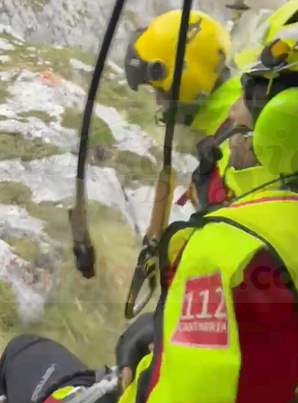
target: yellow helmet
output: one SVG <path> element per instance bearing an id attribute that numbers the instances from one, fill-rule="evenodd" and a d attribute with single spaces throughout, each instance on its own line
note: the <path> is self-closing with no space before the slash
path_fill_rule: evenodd
<path id="1" fill-rule="evenodd" d="M 154 19 L 146 29 L 139 31 L 128 48 L 125 63 L 126 74 L 128 83 L 132 89 L 136 90 L 140 84 L 149 84 L 164 94 L 168 94 L 171 89 L 175 66 L 177 44 L 181 19 L 181 10 L 175 10 L 166 13 Z M 230 49 L 230 38 L 226 30 L 216 21 L 205 13 L 198 11 L 192 11 L 190 15 L 188 41 L 185 56 L 185 67 L 183 72 L 180 93 L 180 102 L 189 103 L 202 95 L 211 93 L 224 70 L 226 57 Z"/>
<path id="2" fill-rule="evenodd" d="M 298 92 L 298 87 L 294 88 L 289 88 L 281 92 L 268 102 L 262 111 L 256 123 L 253 144 L 256 156 L 261 164 L 268 169 L 268 171 L 274 174 L 290 174 L 297 173 L 298 169 L 298 110 L 297 106 Z"/>

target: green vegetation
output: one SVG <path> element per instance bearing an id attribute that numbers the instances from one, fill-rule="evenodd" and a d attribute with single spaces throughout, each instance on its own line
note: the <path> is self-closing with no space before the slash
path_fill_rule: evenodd
<path id="1" fill-rule="evenodd" d="M 103 81 L 101 88 L 99 101 L 106 105 L 114 107 L 121 111 L 124 111 L 124 115 L 129 123 L 137 124 L 144 128 L 153 127 L 152 123 L 154 122 L 154 112 L 156 109 L 154 94 L 150 93 L 147 88 L 141 87 L 139 88 L 138 92 L 134 92 L 129 89 L 126 83 L 119 84 L 117 80 L 107 79 Z"/>
<path id="2" fill-rule="evenodd" d="M 70 230 L 67 212 L 64 208 L 57 208 L 54 203 L 45 202 L 38 204 L 32 203 L 27 204 L 26 207 L 30 215 L 41 220 L 45 221 L 45 226 L 44 230 L 51 238 L 59 242 L 64 242 L 68 239 L 70 239 Z"/>
<path id="3" fill-rule="evenodd" d="M 81 61 L 89 65 L 93 65 L 94 61 L 94 56 L 91 54 L 83 51 L 79 48 L 75 47 L 61 48 L 55 48 L 45 45 L 37 47 L 38 48 L 38 57 L 45 63 L 46 61 L 50 62 L 50 66 L 45 64 L 44 69 L 52 68 L 55 73 L 60 75 L 66 79 L 71 80 L 82 86 L 83 86 L 85 89 L 89 82 L 89 78 L 91 74 L 83 71 L 76 71 L 72 66 L 70 62 L 71 59 L 76 59 Z M 42 71 L 42 67 L 38 68 Z"/>
<path id="4" fill-rule="evenodd" d="M 42 140 L 38 139 L 29 140 L 24 138 L 20 133 L 5 133 L 1 132 L 0 135 L 0 160 L 11 159 L 16 158 L 20 158 L 25 161 L 40 158 L 42 158 L 57 154 L 60 152 L 56 146 L 44 143 Z"/>
<path id="5" fill-rule="evenodd" d="M 70 240 L 68 216 L 66 210 L 62 208 L 57 208 L 55 204 L 50 202 L 46 203 L 45 202 L 38 204 L 32 202 L 32 194 L 30 189 L 21 183 L 15 182 L 0 182 L 0 203 L 5 204 L 17 205 L 25 208 L 31 216 L 39 219 L 45 221 L 45 232 L 47 232 L 50 237 L 58 241 L 65 241 L 65 237 Z"/>
<path id="6" fill-rule="evenodd" d="M 91 201 L 88 211 L 91 235 L 95 246 L 97 257 L 96 269 L 97 277 L 91 281 L 84 280 L 74 267 L 74 258 L 72 252 L 72 244 L 67 210 L 58 207 L 53 203 L 46 203 L 36 204 L 32 202 L 30 190 L 20 183 L 0 183 L 0 203 L 16 204 L 25 207 L 30 215 L 45 221 L 45 231 L 60 245 L 64 264 L 58 267 L 48 269 L 58 274 L 53 280 L 56 284 L 50 301 L 46 307 L 44 316 L 40 322 L 25 326 L 20 324 L 17 316 L 13 294 L 11 294 L 12 302 L 0 304 L 0 322 L 2 306 L 7 318 L 12 318 L 10 322 L 5 319 L 11 326 L 7 328 L 1 326 L 0 349 L 3 349 L 10 337 L 23 332 L 35 333 L 53 338 L 68 347 L 89 365 L 98 367 L 104 363 L 114 363 L 113 351 L 119 334 L 124 328 L 123 307 L 136 257 L 136 242 L 134 233 L 124 220 L 120 212 Z M 20 256 L 36 264 L 40 256 L 39 246 L 30 239 L 6 239 Z M 10 296 L 9 290 L 5 289 Z"/>
<path id="7" fill-rule="evenodd" d="M 0 308 L 0 322 L 1 334 L 3 330 L 7 331 L 11 329 L 15 324 L 18 316 L 17 311 L 17 305 L 15 299 L 14 293 L 12 291 L 10 286 L 4 282 L 0 282 L 0 297 L 1 301 Z"/>
<path id="8" fill-rule="evenodd" d="M 33 71 L 36 71 L 36 58 L 34 55 L 34 59 L 31 55 L 31 52 L 25 51 L 27 50 L 27 46 L 16 41 L 16 38 L 10 34 L 6 33 L 1 33 L 0 38 L 5 40 L 9 42 L 13 47 L 12 49 L 6 50 L 2 53 L 10 57 L 8 62 L 0 64 L 0 71 L 7 71 L 12 69 L 14 70 L 32 67 Z"/>
<path id="9" fill-rule="evenodd" d="M 32 117 L 38 118 L 39 119 L 45 123 L 48 124 L 52 121 L 53 121 L 53 117 L 45 111 L 31 110 L 31 111 L 19 113 L 18 116 L 21 118 L 26 119 Z"/>
<path id="10" fill-rule="evenodd" d="M 10 238 L 8 239 L 4 239 L 14 250 L 16 254 L 25 260 L 32 262 L 35 266 L 36 264 L 37 266 L 40 255 L 40 249 L 38 243 L 35 242 L 30 239 L 26 238 L 24 239 L 14 238 Z"/>
<path id="11" fill-rule="evenodd" d="M 20 42 L 16 37 L 9 33 L 4 30 L 0 35 L 1 39 L 5 40 L 11 43 L 11 45 L 16 46 L 17 46 L 21 43 Z"/>
<path id="12" fill-rule="evenodd" d="M 105 362 L 114 363 L 114 349 L 118 335 L 124 327 L 123 314 L 123 305 L 128 287 L 129 275 L 134 265 L 135 259 L 134 249 L 135 243 L 134 236 L 131 230 L 123 220 L 119 213 L 95 203 L 91 203 L 89 211 L 92 238 L 97 252 L 97 278 L 89 281 L 82 279 L 81 275 L 74 269 L 73 257 L 71 252 L 69 238 L 64 236 L 64 241 L 66 249 L 65 265 L 62 269 L 58 289 L 54 296 L 55 302 L 47 307 L 44 319 L 40 323 L 30 327 L 30 331 L 52 337 L 66 345 L 91 366 L 98 366 Z"/>
<path id="13" fill-rule="evenodd" d="M 5 204 L 12 204 L 16 205 L 25 206 L 31 202 L 31 190 L 23 184 L 15 182 L 0 182 L 0 203 Z"/>
<path id="14" fill-rule="evenodd" d="M 78 129 L 79 129 L 82 122 L 82 112 L 76 108 L 66 108 L 62 116 L 62 126 L 67 128 Z"/>
<path id="15" fill-rule="evenodd" d="M 1 83 L 0 90 L 0 102 L 2 103 L 8 98 L 9 94 L 8 90 L 7 89 L 3 84 L 4 83 Z"/>
<path id="16" fill-rule="evenodd" d="M 92 120 L 91 128 L 90 145 L 92 147 L 100 144 L 110 146 L 114 144 L 115 140 L 109 127 L 102 119 L 96 116 L 94 116 Z"/>
<path id="17" fill-rule="evenodd" d="M 10 285 L 6 283 L 1 281 L 0 284 L 0 298 L 1 302 L 0 307 L 0 330 L 1 328 L 0 337 L 0 353 L 12 337 L 16 336 L 18 333 L 20 324 L 17 305 L 15 295 Z"/>
<path id="18" fill-rule="evenodd" d="M 104 121 L 97 116 L 93 116 L 92 121 L 90 137 L 90 141 L 89 143 L 91 148 L 98 145 L 110 146 L 116 142 L 109 127 Z M 80 129 L 82 121 L 82 112 L 75 108 L 66 108 L 62 117 L 62 126 L 78 130 Z"/>
<path id="19" fill-rule="evenodd" d="M 0 71 L 15 70 L 20 70 L 27 69 L 33 72 L 43 72 L 50 69 L 58 76 L 62 76 L 66 79 L 71 80 L 86 88 L 89 82 L 90 73 L 87 73 L 83 71 L 75 71 L 69 62 L 71 58 L 77 59 L 87 64 L 93 65 L 94 61 L 94 57 L 92 54 L 82 51 L 79 47 L 59 48 L 54 48 L 48 45 L 39 45 L 27 43 L 21 44 L 15 40 L 14 36 L 5 33 L 0 34 L 0 38 L 7 40 L 15 48 L 5 51 L 5 55 L 9 56 L 9 61 L 0 65 Z M 31 6 L 39 7 L 43 7 L 43 3 L 47 0 L 31 0 Z M 32 47 L 35 50 L 27 50 Z"/>
<path id="20" fill-rule="evenodd" d="M 105 164 L 116 169 L 121 181 L 125 185 L 129 185 L 133 181 L 140 181 L 144 184 L 153 184 L 156 182 L 157 168 L 148 158 L 142 157 L 136 154 L 129 151 L 116 151 L 114 157 L 109 161 L 105 162 Z"/>
<path id="21" fill-rule="evenodd" d="M 140 88 L 138 92 L 134 94 L 133 98 L 130 93 L 126 104 L 126 108 L 124 108 L 127 120 L 132 123 L 135 123 L 139 125 L 144 128 L 152 128 L 152 124 L 154 124 L 156 106 L 155 101 L 155 95 L 144 88 Z"/>
<path id="22" fill-rule="evenodd" d="M 109 78 L 107 73 L 101 85 L 100 95 L 98 101 L 104 104 L 115 108 L 122 113 L 124 119 L 131 124 L 137 124 L 151 136 L 152 136 L 160 147 L 162 146 L 164 137 L 164 127 L 161 127 L 155 124 L 155 115 L 157 108 L 155 101 L 155 94 L 147 88 L 140 86 L 137 92 L 130 90 L 124 79 L 120 84 L 117 80 L 112 80 Z"/>
<path id="23" fill-rule="evenodd" d="M 29 202 L 29 212 L 40 218 L 51 218 L 51 235 L 56 235 L 56 241 L 60 242 L 64 252 L 64 265 L 58 269 L 59 277 L 50 302 L 47 304 L 44 316 L 40 322 L 25 326 L 20 324 L 17 318 L 13 296 L 11 306 L 7 303 L 4 311 L 10 320 L 11 327 L 3 329 L 0 348 L 3 348 L 9 337 L 22 332 L 29 332 L 53 338 L 68 347 L 90 366 L 98 367 L 104 363 L 114 363 L 114 348 L 120 332 L 124 329 L 123 306 L 128 288 L 130 277 L 135 264 L 136 252 L 135 236 L 132 230 L 124 221 L 122 216 L 114 210 L 103 206 L 95 202 L 91 202 L 88 210 L 92 237 L 97 254 L 97 261 L 96 265 L 97 277 L 92 280 L 84 280 L 76 270 L 74 265 L 67 213 L 64 209 L 58 209 L 53 206 L 47 205 L 39 206 Z M 34 243 L 26 240 L 9 240 L 17 252 L 33 261 L 38 255 L 38 249 Z M 55 211 L 57 218 L 53 220 Z"/>
<path id="24" fill-rule="evenodd" d="M 32 7 L 33 10 L 38 11 L 42 11 L 45 5 L 47 4 L 48 0 L 27 0 L 27 4 Z"/>

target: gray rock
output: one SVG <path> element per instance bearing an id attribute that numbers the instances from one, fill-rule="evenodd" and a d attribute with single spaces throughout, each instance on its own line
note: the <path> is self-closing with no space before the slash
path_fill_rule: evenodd
<path id="1" fill-rule="evenodd" d="M 52 44 L 79 46 L 88 50 L 96 51 L 98 44 L 110 15 L 113 2 L 109 0 L 33 0 L 0 0 L 0 23 L 8 25 L 29 41 Z M 182 6 L 180 0 L 145 0 L 141 1 L 127 1 L 124 17 L 121 21 L 116 39 L 114 43 L 113 55 L 118 60 L 122 59 L 128 35 L 136 25 L 145 25 L 152 17 L 168 10 Z M 229 0 L 195 0 L 194 5 L 209 13 L 220 20 L 229 19 L 229 12 L 225 7 Z M 283 0 L 247 0 L 248 4 L 255 9 L 266 8 L 274 8 L 286 1 Z"/>

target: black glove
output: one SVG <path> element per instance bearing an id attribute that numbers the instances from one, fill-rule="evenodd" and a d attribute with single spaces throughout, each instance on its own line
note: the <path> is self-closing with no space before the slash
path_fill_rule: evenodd
<path id="1" fill-rule="evenodd" d="M 134 374 L 138 364 L 144 356 L 150 352 L 149 347 L 150 344 L 153 343 L 154 335 L 154 328 L 153 313 L 147 313 L 140 316 L 120 337 L 117 344 L 116 349 L 116 355 L 117 365 L 120 370 L 124 368 L 124 367 L 128 367 L 132 370 Z"/>
<path id="2" fill-rule="evenodd" d="M 223 157 L 222 152 L 216 141 L 216 136 L 209 136 L 201 140 L 197 145 L 197 154 L 200 164 L 198 170 L 201 175 L 209 175 L 213 170 L 216 165 L 217 161 L 218 161 Z"/>
<path id="3" fill-rule="evenodd" d="M 208 205 L 208 192 L 211 176 L 213 171 L 216 166 L 217 162 L 222 158 L 222 152 L 218 145 L 214 136 L 209 136 L 201 140 L 197 145 L 197 154 L 199 161 L 199 165 L 197 169 L 193 172 L 192 178 L 192 182 L 195 186 L 197 194 L 198 199 L 200 204 L 200 207 L 203 211 Z"/>

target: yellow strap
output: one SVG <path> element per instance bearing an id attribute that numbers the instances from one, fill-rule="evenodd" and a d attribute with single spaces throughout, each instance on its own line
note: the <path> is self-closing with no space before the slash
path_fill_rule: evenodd
<path id="1" fill-rule="evenodd" d="M 76 388 L 73 386 L 66 386 L 66 387 L 59 389 L 52 394 L 52 397 L 57 400 L 63 400 L 74 392 L 75 392 Z"/>

